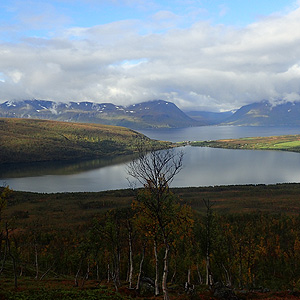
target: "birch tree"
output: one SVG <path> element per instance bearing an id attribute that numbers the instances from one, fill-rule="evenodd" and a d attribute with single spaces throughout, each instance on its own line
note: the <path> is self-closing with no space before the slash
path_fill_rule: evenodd
<path id="1" fill-rule="evenodd" d="M 175 149 L 170 149 L 157 151 L 153 150 L 149 152 L 140 149 L 138 158 L 129 164 L 127 170 L 128 174 L 140 182 L 144 186 L 144 190 L 137 194 L 137 201 L 147 212 L 148 216 L 153 222 L 153 224 L 157 224 L 159 231 L 163 241 L 164 247 L 162 287 L 163 295 L 165 300 L 169 299 L 167 288 L 168 263 L 170 248 L 169 236 L 172 230 L 170 225 L 176 218 L 176 207 L 173 194 L 169 191 L 169 185 L 182 168 L 183 152 Z"/>

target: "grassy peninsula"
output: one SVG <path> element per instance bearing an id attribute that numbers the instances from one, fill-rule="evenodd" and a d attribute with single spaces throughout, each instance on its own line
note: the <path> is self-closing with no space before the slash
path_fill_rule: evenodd
<path id="1" fill-rule="evenodd" d="M 224 139 L 212 141 L 205 141 L 193 142 L 189 143 L 193 146 L 218 148 L 235 149 L 263 150 L 278 150 L 285 151 L 300 152 L 300 135 L 284 135 L 282 136 L 260 137 L 252 137 L 236 139 Z"/>
<path id="2" fill-rule="evenodd" d="M 44 120 L 23 119 L 9 118 L 0 118 L 0 164 L 9 163 L 29 162 L 74 160 L 99 158 L 109 156 L 113 156 L 134 153 L 137 143 L 142 143 L 151 147 L 163 148 L 170 144 L 152 140 L 145 136 L 135 131 L 122 127 L 97 124 L 75 123 Z"/>

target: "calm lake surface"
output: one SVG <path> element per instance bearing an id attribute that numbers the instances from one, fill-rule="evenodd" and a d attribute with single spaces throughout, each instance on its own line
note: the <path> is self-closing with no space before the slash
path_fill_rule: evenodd
<path id="1" fill-rule="evenodd" d="M 296 153 L 275 151 L 264 151 L 236 150 L 190 147 L 183 147 L 174 151 L 184 150 L 184 160 L 183 169 L 175 178 L 172 185 L 177 187 L 245 184 L 266 184 L 290 182 L 300 182 L 300 154 Z M 131 161 L 133 156 L 108 159 L 69 163 L 48 164 L 44 163 L 7 166 L 0 170 L 0 185 L 6 184 L 15 190 L 42 192 L 63 192 L 98 191 L 129 188 L 128 176 L 126 170 L 127 163 Z M 225 138 L 233 138 L 257 136 L 266 136 L 292 134 L 300 134 L 300 127 L 248 127 L 226 126 L 204 126 L 191 128 L 160 130 L 146 130 L 140 131 L 149 137 L 155 139 L 173 141 L 171 142 L 182 141 L 211 140 Z"/>

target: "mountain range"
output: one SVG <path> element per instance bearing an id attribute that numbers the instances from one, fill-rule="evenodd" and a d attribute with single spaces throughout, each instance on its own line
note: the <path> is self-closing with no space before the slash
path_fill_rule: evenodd
<path id="1" fill-rule="evenodd" d="M 184 112 L 177 107 L 174 103 L 162 100 L 155 100 L 131 105 L 126 107 L 109 103 L 77 102 L 73 102 L 65 103 L 46 100 L 24 100 L 20 101 L 6 101 L 0 105 L 0 117 L 41 119 L 71 122 L 96 123 L 101 124 L 122 126 L 134 129 L 159 128 L 174 128 L 209 125 L 228 125 L 251 126 L 294 126 L 300 125 L 300 102 L 287 102 L 275 105 L 268 101 L 262 101 L 243 106 L 235 112 L 229 111 L 220 113 L 203 111 L 192 111 Z"/>
<path id="2" fill-rule="evenodd" d="M 0 117 L 25 118 L 53 120 L 72 122 L 95 123 L 99 123 L 107 125 L 115 125 L 122 126 L 134 129 L 151 128 L 171 128 L 197 126 L 204 125 L 204 123 L 193 119 L 187 115 L 182 111 L 173 103 L 161 100 L 150 101 L 136 104 L 126 107 L 109 103 L 77 102 L 61 103 L 45 100 L 24 100 L 20 101 L 6 101 L 0 105 Z"/>
<path id="3" fill-rule="evenodd" d="M 287 102 L 274 105 L 268 101 L 263 101 L 247 105 L 246 105 L 237 110 L 234 114 L 222 122 L 220 123 L 228 125 L 251 126 L 296 126 L 300 125 L 300 102 Z"/>

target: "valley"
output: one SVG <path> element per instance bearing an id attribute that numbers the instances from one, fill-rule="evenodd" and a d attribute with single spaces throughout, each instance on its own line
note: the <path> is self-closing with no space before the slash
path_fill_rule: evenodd
<path id="1" fill-rule="evenodd" d="M 300 0 L 260 1 L 222 1 L 60 0 L 0 1 L 0 300 L 300 300 Z"/>
<path id="2" fill-rule="evenodd" d="M 241 299 L 274 299 L 278 297 L 285 299 L 294 299 L 298 296 L 299 280 L 294 278 L 299 272 L 300 259 L 298 253 L 300 235 L 299 228 L 299 183 L 289 183 L 296 181 L 298 172 L 298 154 L 289 152 L 300 152 L 300 136 L 297 127 L 281 128 L 229 126 L 207 126 L 150 130 L 145 135 L 131 129 L 107 125 L 35 119 L 0 118 L 0 157 L 3 167 L 3 174 L 13 174 L 9 167 L 16 166 L 17 180 L 1 177 L 14 189 L 0 188 L 1 221 L 3 226 L 1 252 L 2 271 L 0 297 L 7 299 L 58 299 L 133 299 L 148 299 L 154 296 L 152 289 L 145 290 L 145 278 L 151 279 L 155 277 L 153 242 L 158 243 L 157 252 L 162 273 L 163 256 L 170 245 L 168 286 L 169 299 L 191 299 L 190 291 L 182 288 L 188 273 L 193 286 L 193 299 L 220 299 L 218 293 L 223 293 L 225 287 L 206 283 L 204 278 L 207 274 L 207 244 L 211 245 L 209 257 L 214 280 L 227 284 L 226 292 Z M 111 183 L 128 185 L 126 169 L 138 145 L 142 144 L 148 149 L 164 149 L 172 147 L 181 136 L 189 140 L 204 136 L 215 137 L 222 135 L 223 139 L 180 143 L 172 151 L 176 154 L 183 150 L 185 163 L 171 186 L 167 186 L 167 197 L 163 196 L 163 208 L 159 215 L 164 217 L 170 244 L 163 240 L 163 236 L 142 201 L 154 196 L 151 192 L 151 185 L 142 187 L 133 185 L 129 189 L 110 187 Z M 13 188 L 18 180 L 23 188 L 26 181 L 29 187 L 40 187 L 42 192 L 26 192 L 21 188 Z M 55 162 L 48 171 L 56 173 L 55 177 L 44 172 L 45 162 Z M 17 167 L 25 163 L 27 175 L 22 176 Z M 236 151 L 237 149 L 262 150 L 285 150 L 285 152 L 275 151 Z M 39 174 L 31 175 L 30 167 Z M 137 283 L 142 271 L 145 276 Z M 279 131 L 288 134 L 276 136 Z M 62 162 L 67 162 L 65 175 L 64 167 Z M 45 188 L 54 188 L 49 192 L 45 192 Z M 140 289 L 132 288 L 135 283 Z M 127 277 L 132 271 L 132 278 Z"/>

